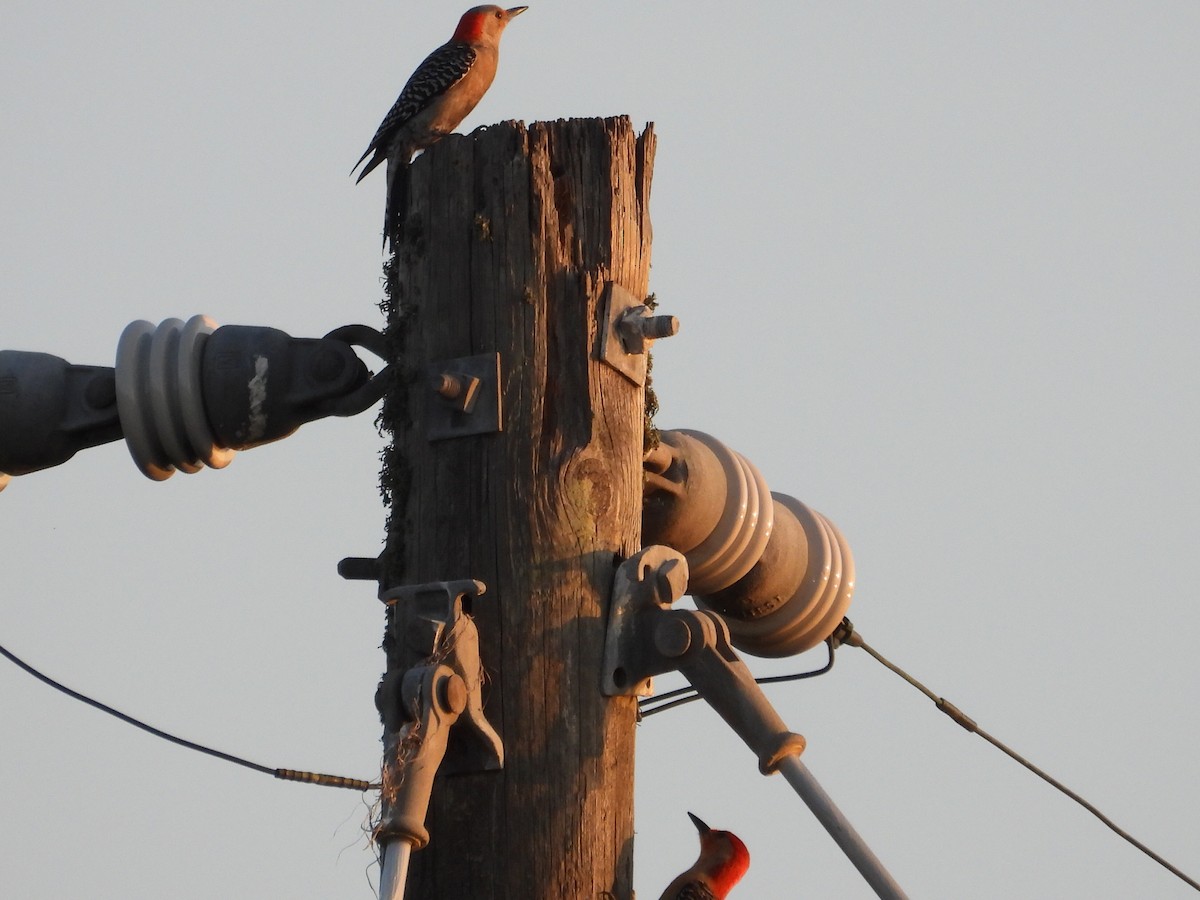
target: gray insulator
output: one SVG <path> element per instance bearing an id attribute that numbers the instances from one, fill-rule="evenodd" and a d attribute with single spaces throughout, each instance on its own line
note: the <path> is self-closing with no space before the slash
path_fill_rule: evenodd
<path id="1" fill-rule="evenodd" d="M 793 497 L 770 493 L 760 473 L 749 461 L 709 435 L 695 431 L 663 431 L 660 445 L 646 460 L 646 493 L 643 511 L 643 539 L 646 544 L 662 543 L 684 554 L 690 571 L 688 590 L 699 606 L 719 613 L 726 619 L 733 644 L 749 654 L 772 657 L 793 655 L 815 647 L 832 634 L 848 609 L 854 586 L 854 563 L 848 544 L 834 524 Z"/>
<path id="2" fill-rule="evenodd" d="M 202 315 L 195 315 L 186 322 L 172 318 L 157 325 L 141 320 L 130 323 L 122 333 L 118 346 L 116 364 L 117 403 L 124 437 L 134 462 L 147 477 L 160 481 L 170 477 L 177 469 L 192 474 L 205 467 L 222 468 L 231 461 L 236 451 L 218 446 L 207 421 L 202 398 L 201 366 L 204 344 L 218 324 Z"/>

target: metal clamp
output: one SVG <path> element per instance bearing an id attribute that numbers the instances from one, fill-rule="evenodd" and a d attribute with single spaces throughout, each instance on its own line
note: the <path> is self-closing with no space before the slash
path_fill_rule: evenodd
<path id="1" fill-rule="evenodd" d="M 497 433 L 503 431 L 503 409 L 501 385 L 501 360 L 499 352 L 491 352 L 474 356 L 431 362 L 424 368 L 429 387 L 429 395 L 425 410 L 427 422 L 426 433 L 429 441 L 474 435 Z"/>
<path id="2" fill-rule="evenodd" d="M 649 306 L 639 301 L 626 289 L 615 283 L 609 283 L 603 306 L 603 320 L 601 324 L 600 359 L 641 387 L 646 381 L 648 352 L 655 339 L 672 336 L 679 331 L 679 321 L 675 316 L 655 315 Z"/>
<path id="3" fill-rule="evenodd" d="M 775 771 L 785 757 L 801 755 L 807 743 L 801 735 L 790 732 L 730 643 L 728 628 L 719 614 L 704 610 L 675 610 L 671 605 L 686 592 L 688 572 L 685 556 L 667 547 L 658 545 L 646 548 L 622 564 L 617 570 L 604 655 L 603 691 L 607 695 L 640 695 L 650 693 L 652 676 L 677 669 L 757 755 L 760 769 L 765 775 Z"/>
<path id="4" fill-rule="evenodd" d="M 386 605 L 397 607 L 392 618 L 391 640 L 399 658 L 419 660 L 414 666 L 391 668 L 381 683 L 376 700 L 384 721 L 383 816 L 375 837 L 382 842 L 402 840 L 419 849 L 430 841 L 425 822 L 434 777 L 439 771 L 450 772 L 499 770 L 503 765 L 502 741 L 482 712 L 482 674 L 477 631 L 472 618 L 463 611 L 463 599 L 482 596 L 486 586 L 473 579 L 399 587 L 380 594 Z M 456 754 L 450 755 L 452 736 L 458 746 Z"/>
<path id="5" fill-rule="evenodd" d="M 315 405 L 316 410 L 322 415 L 345 417 L 356 415 L 370 408 L 383 397 L 391 383 L 393 367 L 390 363 L 354 390 L 340 397 L 334 398 Z M 361 347 L 386 362 L 389 358 L 386 338 L 381 332 L 366 325 L 354 324 L 340 327 L 331 331 L 324 336 L 323 341 L 337 340 L 352 347 Z"/>

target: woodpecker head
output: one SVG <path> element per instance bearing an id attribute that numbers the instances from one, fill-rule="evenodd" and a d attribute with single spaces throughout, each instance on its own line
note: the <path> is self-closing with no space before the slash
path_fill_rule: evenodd
<path id="1" fill-rule="evenodd" d="M 698 817 L 689 812 L 689 816 L 698 830 L 701 844 L 701 852 L 696 867 L 709 881 L 711 887 L 718 897 L 724 897 L 741 879 L 749 868 L 750 859 L 748 850 L 742 841 L 732 832 L 712 829 Z"/>
<path id="2" fill-rule="evenodd" d="M 509 21 L 529 8 L 522 6 L 507 9 L 494 5 L 481 5 L 473 8 L 464 13 L 452 38 L 455 42 L 497 46 L 502 33 Z"/>

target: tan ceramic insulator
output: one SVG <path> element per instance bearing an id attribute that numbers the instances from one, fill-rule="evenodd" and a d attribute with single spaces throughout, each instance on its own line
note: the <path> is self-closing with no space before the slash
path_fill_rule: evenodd
<path id="1" fill-rule="evenodd" d="M 698 597 L 704 606 L 726 616 L 749 622 L 764 618 L 777 610 L 801 589 L 807 571 L 809 542 L 802 525 L 794 514 L 773 497 L 774 525 L 771 537 L 762 556 L 747 575 L 722 590 Z"/>
<path id="2" fill-rule="evenodd" d="M 647 495 L 643 515 L 643 535 L 645 543 L 662 543 L 684 553 L 690 570 L 689 593 L 717 592 L 746 575 L 760 558 L 770 538 L 775 511 L 764 478 L 749 461 L 709 435 L 696 431 L 670 431 L 661 433 L 662 447 L 647 460 Z"/>
<path id="3" fill-rule="evenodd" d="M 663 544 L 685 554 L 696 547 L 716 528 L 725 505 L 726 483 L 724 471 L 719 460 L 705 444 L 682 431 L 665 431 L 660 433 L 660 445 L 647 456 L 644 466 L 646 482 L 643 509 L 643 533 L 646 544 Z"/>
<path id="4" fill-rule="evenodd" d="M 801 653 L 818 645 L 830 636 L 845 615 L 853 593 L 855 572 L 852 554 L 839 529 L 821 514 L 792 497 L 774 493 L 775 527 L 761 558 L 744 578 L 722 590 L 706 594 L 693 591 L 697 604 L 724 615 L 734 646 L 756 656 L 781 657 Z"/>

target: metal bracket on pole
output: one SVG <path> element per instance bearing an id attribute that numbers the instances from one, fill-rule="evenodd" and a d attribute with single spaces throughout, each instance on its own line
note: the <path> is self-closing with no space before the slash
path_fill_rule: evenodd
<path id="1" fill-rule="evenodd" d="M 675 316 L 654 315 L 650 307 L 635 298 L 629 291 L 617 284 L 609 282 L 606 287 L 607 295 L 604 301 L 600 335 L 600 359 L 639 386 L 645 385 L 647 370 L 647 352 L 655 339 L 672 336 L 678 332 L 679 322 Z"/>
<path id="2" fill-rule="evenodd" d="M 483 670 L 479 655 L 478 634 L 472 618 L 463 611 L 464 599 L 482 596 L 486 586 L 471 579 L 394 588 L 380 595 L 386 605 L 401 607 L 393 613 L 390 638 L 400 657 L 418 660 L 418 664 L 388 671 L 380 685 L 376 700 L 384 721 L 383 812 L 375 837 L 382 849 L 381 900 L 399 900 L 403 895 L 409 851 L 423 848 L 430 839 L 425 824 L 434 778 L 439 769 L 446 773 L 500 769 L 503 765 L 503 744 L 483 713 L 482 694 Z M 456 757 L 447 756 L 452 734 L 464 736 Z"/>
<path id="3" fill-rule="evenodd" d="M 617 570 L 605 648 L 602 690 L 608 695 L 636 695 L 649 693 L 651 676 L 678 669 L 756 755 L 763 775 L 780 771 L 879 896 L 888 900 L 902 900 L 906 896 L 798 758 L 805 748 L 805 738 L 789 731 L 731 645 L 727 626 L 720 616 L 708 610 L 676 610 L 670 606 L 686 592 L 688 575 L 686 558 L 675 550 L 657 545 L 646 548 L 622 564 Z"/>
<path id="4" fill-rule="evenodd" d="M 670 605 L 686 591 L 688 565 L 682 554 L 663 546 L 651 546 L 618 567 L 604 667 L 604 692 L 610 695 L 647 693 L 650 676 L 676 670 L 682 672 L 718 713 L 758 756 L 760 770 L 765 774 L 774 773 L 783 757 L 802 754 L 806 739 L 789 731 L 729 642 L 728 628 L 718 614 L 702 610 L 674 610 Z"/>
<path id="5" fill-rule="evenodd" d="M 501 384 L 501 361 L 499 353 L 494 352 L 474 356 L 433 362 L 426 365 L 425 372 L 429 385 L 429 394 L 426 406 L 426 434 L 429 441 L 473 435 L 495 433 L 503 431 L 503 410 Z"/>

